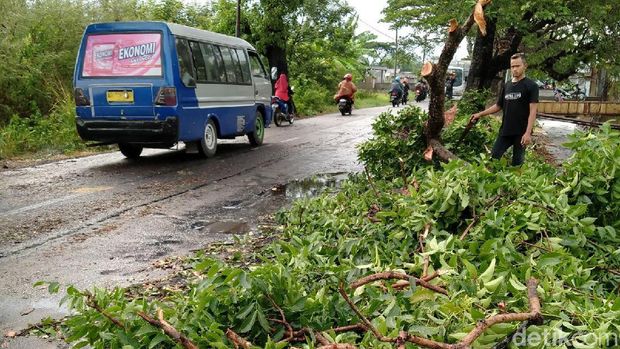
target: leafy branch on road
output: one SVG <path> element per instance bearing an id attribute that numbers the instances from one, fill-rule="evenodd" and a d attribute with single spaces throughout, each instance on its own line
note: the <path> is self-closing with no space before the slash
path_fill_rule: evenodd
<path id="1" fill-rule="evenodd" d="M 368 348 L 386 345 L 381 338 L 398 347 L 416 344 L 444 348 L 503 345 L 520 339 L 516 332 L 542 339 L 538 346 L 558 346 L 569 342 L 579 347 L 613 345 L 613 334 L 620 330 L 619 276 L 610 271 L 620 270 L 620 208 L 610 204 L 620 199 L 620 133 L 608 127 L 572 136 L 569 146 L 578 152 L 560 168 L 552 167 L 529 153 L 526 165 L 516 169 L 475 152 L 494 137 L 484 124 L 465 138 L 461 152 L 469 162 L 455 161 L 437 166 L 427 164 L 419 154 L 426 145 L 416 132 L 424 126 L 424 114 L 414 108 L 406 108 L 398 115 L 377 117 L 374 138 L 361 146 L 360 156 L 369 172 L 350 176 L 338 192 L 298 201 L 275 216 L 279 224 L 268 244 L 251 250 L 246 240 L 239 245 L 219 246 L 216 254 L 203 251 L 190 258 L 180 272 L 187 279 L 183 288 L 153 298 L 150 291 L 129 297 L 124 288 L 91 291 L 101 309 L 125 326 L 120 327 L 84 302 L 84 293 L 69 286 L 67 300 L 75 315 L 65 321 L 67 340 L 74 344 L 108 347 L 130 345 L 135 348 L 172 347 L 178 344 L 159 328 L 146 323 L 137 313 L 154 314 L 161 308 L 169 324 L 180 331 L 198 347 L 330 348 Z M 447 129 L 447 145 L 460 134 Z M 237 255 L 238 259 L 217 258 L 228 253 Z M 407 127 L 408 137 L 394 137 Z M 463 124 L 466 116 L 461 115 L 454 122 Z M 541 307 L 544 303 L 544 321 L 540 322 Z M 348 285 L 346 296 L 338 285 Z M 528 298 L 517 296 L 528 291 Z"/>

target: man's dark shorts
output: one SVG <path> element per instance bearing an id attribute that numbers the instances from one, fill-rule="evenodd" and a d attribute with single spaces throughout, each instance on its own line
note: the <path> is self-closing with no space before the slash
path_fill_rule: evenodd
<path id="1" fill-rule="evenodd" d="M 523 164 L 525 156 L 525 146 L 521 145 L 521 140 L 522 136 L 503 136 L 499 135 L 496 140 L 492 150 L 492 157 L 499 160 L 512 145 L 513 149 L 512 166 L 519 166 Z"/>

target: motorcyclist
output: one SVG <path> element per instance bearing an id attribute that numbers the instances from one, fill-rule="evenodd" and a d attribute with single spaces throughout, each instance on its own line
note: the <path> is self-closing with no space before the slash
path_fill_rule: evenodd
<path id="1" fill-rule="evenodd" d="M 395 77 L 392 83 L 390 90 L 390 94 L 392 94 L 395 92 L 396 92 L 397 98 L 400 100 L 402 98 L 403 94 L 403 89 L 402 85 L 400 81 L 400 76 L 396 76 L 398 77 Z"/>
<path id="2" fill-rule="evenodd" d="M 416 96 L 415 98 L 416 102 L 420 102 L 424 100 L 427 96 L 427 88 L 425 83 L 421 78 L 416 85 L 415 88 L 415 92 Z"/>
<path id="3" fill-rule="evenodd" d="M 337 103 L 341 98 L 345 98 L 350 100 L 351 104 L 354 104 L 354 95 L 357 91 L 357 87 L 355 85 L 352 81 L 352 74 L 348 73 L 344 75 L 343 80 L 339 83 L 338 88 L 338 92 L 335 94 L 334 99 Z"/>
<path id="4" fill-rule="evenodd" d="M 275 96 L 282 101 L 283 111 L 286 115 L 288 112 L 289 90 L 288 80 L 285 73 L 281 73 L 276 81 L 274 86 L 275 90 Z"/>
<path id="5" fill-rule="evenodd" d="M 410 86 L 407 78 L 404 78 L 402 82 L 403 88 L 403 97 L 402 102 L 403 104 L 407 104 L 409 94 Z"/>

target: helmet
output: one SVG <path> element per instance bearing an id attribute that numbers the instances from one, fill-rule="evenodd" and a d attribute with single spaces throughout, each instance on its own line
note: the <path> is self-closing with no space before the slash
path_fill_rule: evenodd
<path id="1" fill-rule="evenodd" d="M 349 73 L 348 73 L 344 75 L 344 79 L 348 81 L 351 81 L 352 79 L 352 75 Z"/>

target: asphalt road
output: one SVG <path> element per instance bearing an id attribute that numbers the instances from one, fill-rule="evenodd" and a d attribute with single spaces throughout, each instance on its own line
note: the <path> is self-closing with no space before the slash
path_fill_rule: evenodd
<path id="1" fill-rule="evenodd" d="M 215 158 L 205 160 L 198 155 L 179 150 L 147 150 L 138 161 L 126 160 L 119 151 L 0 172 L 0 308 L 0 334 L 20 330 L 46 316 L 61 317 L 67 312 L 57 306 L 60 295 L 49 295 L 46 290 L 31 287 L 38 280 L 56 281 L 62 284 L 73 284 L 80 288 L 122 286 L 144 282 L 162 277 L 165 272 L 153 266 L 153 262 L 169 256 L 179 256 L 217 241 L 231 239 L 231 235 L 255 230 L 257 217 L 274 212 L 289 201 L 285 198 L 273 196 L 271 189 L 298 179 L 320 174 L 360 171 L 355 146 L 370 137 L 372 120 L 388 107 L 355 110 L 353 116 L 325 115 L 296 121 L 294 125 L 280 128 L 273 125 L 267 130 L 263 147 L 251 148 L 245 137 L 232 141 L 221 141 Z M 12 347 L 28 347 L 28 344 L 12 341 Z"/>

